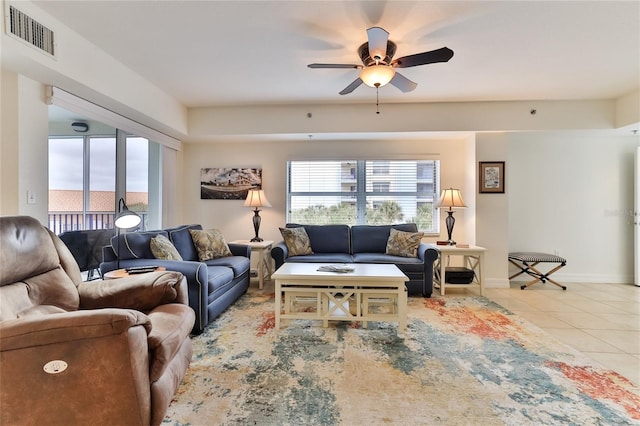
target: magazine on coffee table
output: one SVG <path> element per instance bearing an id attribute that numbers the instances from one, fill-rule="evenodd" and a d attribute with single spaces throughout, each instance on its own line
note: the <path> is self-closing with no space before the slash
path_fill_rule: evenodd
<path id="1" fill-rule="evenodd" d="M 320 266 L 317 270 L 322 272 L 326 272 L 345 273 L 352 272 L 356 269 L 352 266 L 351 266 L 344 264 L 336 264 L 332 265 L 324 265 Z"/>

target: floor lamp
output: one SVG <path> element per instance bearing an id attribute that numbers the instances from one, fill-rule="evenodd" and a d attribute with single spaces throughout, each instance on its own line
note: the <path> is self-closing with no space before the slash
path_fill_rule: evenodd
<path id="1" fill-rule="evenodd" d="M 455 224 L 455 219 L 453 216 L 454 211 L 451 208 L 460 208 L 467 207 L 462 198 L 460 190 L 458 189 L 449 188 L 441 191 L 441 195 L 436 207 L 439 208 L 450 208 L 447 212 L 448 216 L 445 220 L 448 234 L 448 245 L 454 245 L 457 243 L 452 238 L 453 229 Z"/>
<path id="2" fill-rule="evenodd" d="M 136 213 L 128 209 L 128 208 L 123 198 L 120 198 L 118 204 L 118 212 L 114 222 L 114 224 L 117 229 L 118 250 L 117 257 L 117 269 L 120 269 L 120 242 L 120 229 L 131 229 L 138 226 L 141 222 L 141 217 Z"/>
<path id="3" fill-rule="evenodd" d="M 253 207 L 254 209 L 253 224 L 255 233 L 255 237 L 250 240 L 252 242 L 261 242 L 264 240 L 258 236 L 261 219 L 259 214 L 260 210 L 259 207 L 271 207 L 271 205 L 267 199 L 262 189 L 252 189 L 248 191 L 247 197 L 244 203 L 244 207 Z"/>

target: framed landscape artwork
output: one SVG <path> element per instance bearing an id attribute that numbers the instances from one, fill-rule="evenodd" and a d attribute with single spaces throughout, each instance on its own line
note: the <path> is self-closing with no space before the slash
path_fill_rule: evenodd
<path id="1" fill-rule="evenodd" d="M 501 161 L 496 162 L 479 162 L 479 193 L 505 193 L 505 162 Z"/>
<path id="2" fill-rule="evenodd" d="M 245 200 L 249 189 L 261 189 L 262 183 L 262 168 L 215 168 L 201 168 L 200 179 L 200 185 L 201 199 Z"/>

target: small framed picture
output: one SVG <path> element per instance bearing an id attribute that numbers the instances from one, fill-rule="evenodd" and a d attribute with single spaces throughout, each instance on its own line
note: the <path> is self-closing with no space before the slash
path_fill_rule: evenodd
<path id="1" fill-rule="evenodd" d="M 498 161 L 496 162 L 479 162 L 479 193 L 505 193 L 505 161 Z"/>

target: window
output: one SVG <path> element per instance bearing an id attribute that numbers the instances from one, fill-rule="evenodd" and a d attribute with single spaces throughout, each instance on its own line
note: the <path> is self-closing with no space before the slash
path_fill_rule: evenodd
<path id="1" fill-rule="evenodd" d="M 113 136 L 95 136 L 88 135 L 81 137 L 49 137 L 49 228 L 57 234 L 67 231 L 113 228 L 113 224 L 118 196 L 119 179 L 117 171 L 117 138 Z M 139 213 L 143 219 L 142 230 L 146 225 L 148 206 L 149 144 L 147 139 L 127 135 L 123 140 L 126 151 L 125 160 L 125 173 L 121 179 L 125 180 L 126 194 L 123 195 L 129 208 Z"/>
<path id="2" fill-rule="evenodd" d="M 351 224 L 388 224 L 410 222 L 416 222 L 420 230 L 430 234 L 439 233 L 439 211 L 433 207 L 439 193 L 439 160 L 378 160 L 374 161 L 360 160 L 343 161 L 288 161 L 287 204 L 288 210 L 287 221 L 294 223 L 317 224 L 342 223 Z"/>

